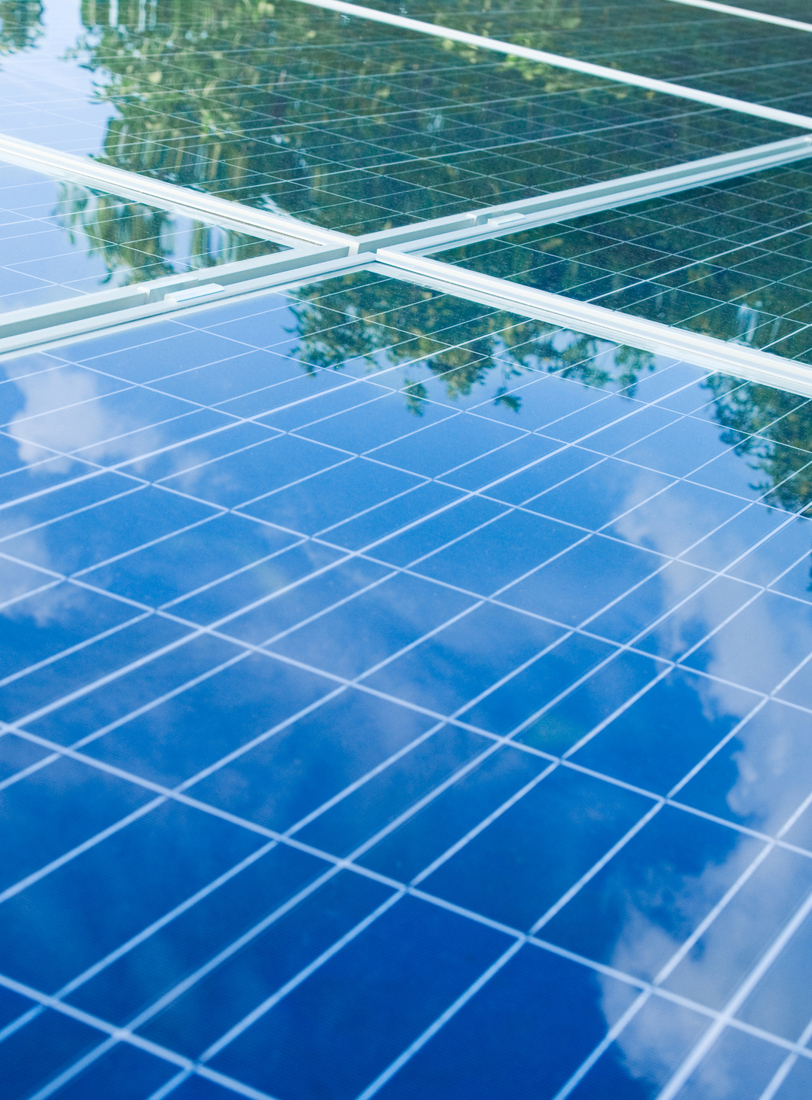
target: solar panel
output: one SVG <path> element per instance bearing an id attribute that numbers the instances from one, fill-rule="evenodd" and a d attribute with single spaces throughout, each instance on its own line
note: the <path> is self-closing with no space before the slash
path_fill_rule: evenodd
<path id="1" fill-rule="evenodd" d="M 809 44 L 804 34 L 787 28 L 719 12 L 660 0 L 622 0 L 612 4 L 567 2 L 544 8 L 521 2 L 471 4 L 465 0 L 438 6 L 421 0 L 403 3 L 392 0 L 378 0 L 367 6 L 542 50 L 592 61 L 660 79 L 673 80 L 710 91 L 803 112 L 810 111 L 810 101 L 804 89 L 804 74 L 809 66 Z M 809 11 L 802 5 L 755 4 L 760 12 L 809 21 Z"/>
<path id="2" fill-rule="evenodd" d="M 575 1079 L 582 1096 L 663 1086 L 711 1025 L 720 1035 L 692 1079 L 770 1080 L 809 1011 L 805 984 L 781 986 L 789 1015 L 776 1016 L 770 992 L 803 947 L 806 924 L 742 1000 L 734 995 L 809 891 L 807 738 L 812 615 L 809 587 L 812 446 L 808 399 L 362 272 L 283 294 L 252 296 L 6 362 L 2 529 L 4 877 L 0 907 L 4 1074 L 24 1097 L 57 1080 L 56 1095 L 115 1094 L 123 1071 L 132 1096 L 181 1096 L 552 1095 Z"/>
<path id="3" fill-rule="evenodd" d="M 812 678 L 812 382 L 809 375 L 807 169 L 803 141 L 748 148 L 799 134 L 759 104 L 804 110 L 805 32 L 667 0 L 585 6 L 379 4 L 358 14 L 296 1 L 99 0 L 74 5 L 0 0 L 1 156 L 0 238 L 0 538 L 0 1090 L 3 1100 L 448 1100 L 806 1100 L 812 1081 L 812 1011 L 807 976 L 812 920 Z M 563 54 L 555 66 L 459 39 L 375 21 L 381 10 Z M 486 207 L 599 181 L 612 185 L 511 209 Z M 582 59 L 621 66 L 626 85 L 565 67 Z M 689 85 L 745 97 L 736 111 L 693 99 Z M 357 241 L 289 219 L 355 232 L 414 227 Z M 647 74 L 683 82 L 677 97 L 646 86 Z M 766 12 L 806 17 L 791 0 L 773 0 Z M 294 243 L 290 250 L 241 234 L 229 225 Z M 87 297 L 135 281 L 142 291 Z"/>
<path id="4" fill-rule="evenodd" d="M 0 163 L 0 237 L 2 244 L 0 279 L 0 310 L 11 310 L 41 305 L 107 289 L 276 252 L 278 246 L 112 195 L 102 194 L 76 184 L 63 183 L 19 166 Z"/>
<path id="5" fill-rule="evenodd" d="M 441 253 L 439 259 L 643 317 L 763 349 L 788 358 L 810 363 L 812 344 L 809 310 L 809 170 L 804 163 L 723 182 L 709 187 L 512 235 L 505 240 L 485 241 Z"/>
<path id="6" fill-rule="evenodd" d="M 0 78 L 6 133 L 71 152 L 88 152 L 117 167 L 203 190 L 250 205 L 279 210 L 330 228 L 360 233 L 527 197 L 792 136 L 792 127 L 540 65 L 492 55 L 417 34 L 315 10 L 289 0 L 270 8 L 198 3 L 172 4 L 161 1 L 143 18 L 138 4 L 119 4 L 115 20 L 107 3 L 82 8 L 85 22 L 72 61 L 56 62 L 31 54 L 25 67 Z M 79 64 L 93 72 L 92 84 L 84 90 Z"/>

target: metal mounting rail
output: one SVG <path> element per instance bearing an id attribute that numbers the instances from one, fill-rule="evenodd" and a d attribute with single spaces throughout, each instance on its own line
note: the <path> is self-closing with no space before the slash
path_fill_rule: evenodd
<path id="1" fill-rule="evenodd" d="M 325 263 L 334 274 L 372 262 L 378 249 L 396 248 L 402 252 L 429 254 L 485 238 L 491 238 L 724 180 L 812 156 L 812 134 L 621 178 L 356 237 L 316 229 L 301 222 L 294 225 L 327 237 L 330 243 L 208 268 L 0 315 L 0 355 L 31 348 L 70 335 L 86 334 L 115 325 L 114 314 L 138 309 L 156 315 L 194 300 L 211 299 L 242 293 L 241 282 L 266 278 L 268 286 L 307 278 L 311 269 L 319 277 Z M 218 224 L 228 221 L 244 232 L 262 237 L 266 215 L 260 210 L 223 200 L 213 202 L 228 208 L 229 218 L 218 218 Z M 160 198 L 164 206 L 185 210 L 183 203 L 208 197 L 165 183 Z M 155 183 L 115 168 L 115 190 L 134 194 L 145 184 Z M 78 162 L 88 181 L 94 168 L 105 167 L 60 153 L 58 158 Z M 51 151 L 28 143 L 18 143 L 26 146 L 29 162 Z M 57 165 L 46 157 L 36 161 L 40 171 Z M 92 184 L 106 191 L 106 181 L 95 177 Z"/>
<path id="2" fill-rule="evenodd" d="M 296 250 L 150 281 L 114 290 L 75 298 L 42 308 L 32 307 L 0 315 L 0 358 L 58 345 L 82 336 L 100 333 L 134 321 L 155 319 L 198 304 L 209 304 L 223 299 L 278 287 L 286 288 L 363 267 L 374 257 L 367 255 L 350 255 L 348 246 L 332 248 Z"/>
<path id="3" fill-rule="evenodd" d="M 568 70 L 697 102 L 807 129 L 812 129 L 812 117 L 713 93 L 690 87 L 576 59 L 457 30 L 443 25 L 433 24 L 339 0 L 297 0 L 303 3 L 323 9 L 441 38 L 445 41 L 455 42 Z"/>
<path id="4" fill-rule="evenodd" d="M 184 214 L 196 220 L 214 224 L 278 243 L 295 247 L 304 244 L 322 246 L 352 244 L 354 239 L 349 235 L 321 228 L 291 217 L 283 216 L 121 169 L 102 164 L 92 159 L 63 152 L 0 134 L 0 159 L 27 167 L 44 174 L 78 183 L 142 203 Z"/>
<path id="5" fill-rule="evenodd" d="M 405 254 L 397 250 L 380 250 L 371 270 L 396 278 L 424 285 L 512 312 L 651 352 L 684 360 L 712 371 L 718 371 L 812 397 L 812 367 L 765 352 L 609 309 L 467 270 L 432 259 Z"/>
<path id="6" fill-rule="evenodd" d="M 148 322 L 167 315 L 202 308 L 222 299 L 257 295 L 272 289 L 284 290 L 363 268 L 393 278 L 437 289 L 456 296 L 494 306 L 512 314 L 540 319 L 563 328 L 594 335 L 609 341 L 684 360 L 711 371 L 716 371 L 812 397 L 812 368 L 772 354 L 554 294 L 393 249 L 380 249 L 377 254 L 364 253 L 327 260 L 321 251 L 286 256 L 290 263 L 263 270 L 258 263 L 251 278 L 243 266 L 243 273 L 231 283 L 207 284 L 213 269 L 199 273 L 197 294 L 194 287 L 179 288 L 179 279 L 156 280 L 139 301 L 135 293 L 114 310 L 71 318 L 66 315 L 39 334 L 29 330 L 16 334 L 0 335 L 0 359 L 35 348 L 57 347 L 93 332 L 101 332 Z M 15 316 L 22 322 L 25 310 Z"/>
<path id="7" fill-rule="evenodd" d="M 382 247 L 396 247 L 402 251 L 428 253 L 485 238 L 489 239 L 546 224 L 572 218 L 718 182 L 812 156 L 812 135 L 798 137 L 594 184 L 475 210 L 463 215 L 452 216 L 376 233 L 365 234 L 357 238 L 359 251 L 374 251 Z"/>
<path id="8" fill-rule="evenodd" d="M 770 354 L 557 295 L 415 255 L 581 215 L 703 185 L 812 156 L 812 136 L 804 136 L 627 177 L 357 237 L 333 232 L 120 170 L 0 136 L 0 159 L 14 146 L 17 160 L 50 174 L 79 179 L 92 186 L 224 224 L 254 235 L 280 240 L 279 224 L 292 242 L 295 234 L 314 238 L 308 247 L 177 275 L 0 315 L 0 358 L 39 348 L 57 346 L 80 337 L 148 320 L 229 298 L 291 287 L 366 267 L 394 277 L 436 287 L 447 292 L 654 352 L 681 357 L 699 365 L 812 396 L 812 369 Z"/>
<path id="9" fill-rule="evenodd" d="M 356 251 L 374 252 L 380 247 L 394 247 L 417 252 L 437 251 L 470 240 L 503 235 L 522 229 L 586 214 L 740 176 L 812 156 L 812 135 L 804 135 L 620 178 L 476 209 L 463 213 L 356 236 L 326 229 L 287 217 L 108 166 L 86 158 L 0 135 L 0 159 L 19 163 L 60 179 L 69 178 L 101 191 L 111 192 L 278 243 L 346 248 L 351 255 Z"/>

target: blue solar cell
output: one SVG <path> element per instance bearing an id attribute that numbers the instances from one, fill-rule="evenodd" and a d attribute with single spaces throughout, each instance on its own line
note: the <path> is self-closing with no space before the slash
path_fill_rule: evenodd
<path id="1" fill-rule="evenodd" d="M 451 715 L 535 657 L 560 637 L 563 632 L 560 627 L 504 607 L 483 602 L 420 642 L 368 677 L 365 682 L 372 687 L 436 712 Z"/>
<path id="2" fill-rule="evenodd" d="M 208 963 L 244 937 L 260 934 L 257 927 L 271 924 L 273 914 L 284 912 L 285 907 L 303 892 L 307 893 L 331 867 L 314 856 L 270 842 L 251 854 L 192 898 L 181 904 L 179 913 L 171 920 L 161 920 L 150 937 L 139 937 L 104 968 L 88 974 L 83 982 L 75 983 L 64 998 L 78 1008 L 122 1025 L 137 1018 L 164 997 L 168 1005 L 195 976 L 199 980 Z"/>
<path id="3" fill-rule="evenodd" d="M 47 749 L 23 739 L 12 733 L 6 733 L 0 740 L 0 782 L 8 778 L 19 774 L 49 755 Z"/>
<path id="4" fill-rule="evenodd" d="M 548 761 L 536 755 L 519 751 L 511 746 L 490 745 L 483 743 L 478 754 L 459 770 L 459 776 L 452 776 L 439 794 L 422 806 L 417 801 L 412 811 L 393 821 L 377 841 L 357 858 L 361 864 L 401 881 L 410 882 L 507 801 L 516 796 L 548 767 Z"/>
<path id="5" fill-rule="evenodd" d="M 638 990 L 609 976 L 598 979 L 594 973 L 569 960 L 534 947 L 525 947 L 502 967 L 493 979 L 383 1088 L 381 1095 L 389 1100 L 403 1100 L 417 1094 L 438 1100 L 458 1089 L 473 1100 L 517 1095 L 555 1095 L 595 1045 L 604 1038 L 608 1024 L 614 1024 L 633 1001 Z"/>
<path id="6" fill-rule="evenodd" d="M 231 1100 L 234 1094 L 232 1089 L 223 1086 L 208 1078 L 198 1075 L 187 1076 L 185 1073 L 177 1075 L 183 1078 L 175 1091 L 177 1095 L 177 1100 Z"/>
<path id="7" fill-rule="evenodd" d="M 499 516 L 449 545 L 417 561 L 413 566 L 415 571 L 438 581 L 461 586 L 484 596 L 492 595 L 570 547 L 582 534 L 576 528 L 527 512 L 512 511 Z M 506 545 L 514 546 L 515 552 L 507 556 L 502 551 Z"/>
<path id="8" fill-rule="evenodd" d="M 343 463 L 277 491 L 243 507 L 242 511 L 265 521 L 309 535 L 316 535 L 390 500 L 395 500 L 426 481 L 415 476 L 362 458 L 348 460 L 347 469 Z"/>
<path id="9" fill-rule="evenodd" d="M 682 660 L 703 671 L 709 670 L 707 651 L 693 652 L 701 642 L 720 628 L 724 629 L 726 622 L 758 594 L 759 590 L 723 575 L 710 578 L 706 574 L 702 587 L 678 600 L 664 598 L 660 607 L 660 615 L 652 628 L 635 639 L 639 649 L 670 660 Z M 670 611 L 667 604 L 676 602 L 676 608 Z M 717 644 L 711 640 L 710 647 Z"/>
<path id="10" fill-rule="evenodd" d="M 695 932 L 752 861 L 764 852 L 763 842 L 741 837 L 722 825 L 666 806 L 640 829 L 611 861 L 601 868 L 579 892 L 546 923 L 538 935 L 566 949 L 647 981 L 654 981 L 681 945 Z M 711 866 L 716 870 L 715 877 L 708 873 Z M 597 911 L 602 919 L 593 919 Z"/>
<path id="11" fill-rule="evenodd" d="M 37 1003 L 10 989 L 0 985 L 0 1025 L 5 1029 L 9 1025 L 13 1026 L 15 1022 L 19 1023 L 26 1014 L 35 1015 L 39 1010 Z"/>
<path id="12" fill-rule="evenodd" d="M 296 536 L 266 524 L 260 524 L 233 513 L 219 513 L 209 521 L 191 527 L 117 558 L 110 564 L 91 569 L 82 575 L 87 583 L 154 607 L 176 600 L 221 578 L 223 561 L 230 559 L 233 571 L 237 572 L 278 554 L 296 541 Z"/>
<path id="13" fill-rule="evenodd" d="M 0 919 L 3 929 L 2 964 L 5 975 L 43 990 L 54 992 L 81 974 L 262 846 L 266 838 L 178 802 L 162 800 L 148 791 L 148 800 L 128 825 L 126 818 L 99 835 L 95 844 L 85 844 L 74 858 L 62 861 L 48 874 L 39 876 L 25 889 L 14 892 L 3 902 Z"/>
<path id="14" fill-rule="evenodd" d="M 554 755 L 566 754 L 605 722 L 616 712 L 622 711 L 645 686 L 669 667 L 629 650 L 616 650 L 607 663 L 601 662 L 601 667 L 582 683 L 573 682 L 574 687 L 537 716 L 530 719 L 526 727 L 517 734 L 518 741 Z M 555 660 L 558 654 L 553 650 L 550 656 Z M 581 647 L 588 651 L 587 644 L 581 643 Z M 576 641 L 566 648 L 577 647 Z"/>
<path id="15" fill-rule="evenodd" d="M 85 1068 L 68 1080 L 58 1093 L 60 1100 L 92 1100 L 101 1095 L 116 1095 L 122 1100 L 141 1100 L 162 1088 L 177 1073 L 172 1064 L 132 1045 L 118 1043 L 105 1050 Z"/>
<path id="16" fill-rule="evenodd" d="M 563 448 L 541 436 L 538 455 L 515 473 L 508 472 L 493 486 L 485 486 L 488 495 L 509 504 L 522 505 L 536 499 L 540 504 L 546 491 L 568 482 L 582 472 L 600 464 L 601 456 L 589 450 L 574 446 Z"/>
<path id="17" fill-rule="evenodd" d="M 591 624 L 592 629 L 603 636 L 617 642 L 630 642 L 634 639 L 636 644 L 645 648 L 640 638 L 647 628 L 675 607 L 681 604 L 699 588 L 712 582 L 712 574 L 704 570 L 679 561 L 672 561 L 661 570 L 641 583 L 600 615 Z"/>
<path id="18" fill-rule="evenodd" d="M 525 931 L 529 930 L 652 808 L 652 799 L 568 768 L 558 767 L 523 797 L 498 816 L 424 880 L 423 889 L 456 904 Z"/>
<path id="19" fill-rule="evenodd" d="M 513 735 L 559 695 L 568 691 L 574 683 L 617 654 L 617 650 L 597 639 L 576 635 L 569 635 L 537 659 L 512 676 L 462 714 L 462 719 L 499 735 Z"/>
<path id="20" fill-rule="evenodd" d="M 178 637 L 179 644 L 168 644 L 118 670 L 118 674 L 93 685 L 92 692 L 80 691 L 54 701 L 41 711 L 25 716 L 25 728 L 57 744 L 70 745 L 92 738 L 100 731 L 112 728 L 129 715 L 150 707 L 164 697 L 168 697 L 188 683 L 226 663 L 234 656 L 234 649 L 229 642 L 207 635 L 191 634 L 188 638 Z"/>
<path id="21" fill-rule="evenodd" d="M 803 1042 L 805 1031 L 812 1015 L 812 1003 L 806 978 L 811 943 L 812 923 L 807 916 L 796 934 L 780 954 L 767 974 L 745 1001 L 737 1013 L 738 1019 L 794 1042 Z"/>
<path id="22" fill-rule="evenodd" d="M 510 480 L 503 480 L 510 474 L 530 466 L 537 469 L 533 464 L 559 447 L 557 442 L 538 435 L 525 435 L 457 467 L 444 475 L 444 480 L 465 489 L 475 490 L 488 488 L 489 493 L 500 499 L 508 500 L 503 494 Z"/>
<path id="23" fill-rule="evenodd" d="M 250 1064 L 247 1082 L 268 1092 L 304 1098 L 326 1091 L 337 1097 L 353 1097 L 381 1071 L 511 945 L 508 935 L 424 902 L 406 897 L 360 932 L 344 950 L 332 956 L 310 979 L 302 983 L 212 1059 L 212 1067 L 227 1071 Z M 337 986 L 343 990 L 342 1022 L 336 1028 L 331 993 Z M 454 953 L 446 951 L 449 940 L 459 945 Z M 390 989 L 399 990 L 397 1003 L 388 995 Z"/>
<path id="24" fill-rule="evenodd" d="M 677 556 L 689 550 L 702 539 L 714 533 L 718 527 L 743 510 L 746 502 L 740 498 L 686 481 L 671 483 L 663 492 L 639 504 L 607 530 L 614 536 Z M 669 518 L 679 515 L 679 522 L 668 522 Z"/>
<path id="25" fill-rule="evenodd" d="M 692 946 L 663 984 L 666 988 L 717 1009 L 725 1004 L 760 961 L 767 947 L 775 941 L 808 895 L 811 879 L 809 858 L 779 848 L 772 851 L 762 848 L 762 859 L 717 918 Z M 712 862 L 703 871 L 704 882 L 713 882 L 719 869 Z M 731 840 L 736 846 L 752 844 L 751 840 L 731 833 Z"/>
<path id="26" fill-rule="evenodd" d="M 246 569 L 227 572 L 224 577 L 209 586 L 178 601 L 173 611 L 183 619 L 206 626 L 218 621 L 228 622 L 228 634 L 249 642 L 263 641 L 288 625 L 298 622 L 296 608 L 320 610 L 325 599 L 330 604 L 329 594 L 333 586 L 342 583 L 338 578 L 348 570 L 341 552 L 318 544 L 300 542 L 270 558 Z M 362 563 L 357 567 L 362 571 L 376 568 L 370 563 Z M 306 582 L 295 588 L 300 580 Z"/>
<path id="27" fill-rule="evenodd" d="M 70 1067 L 71 1063 L 85 1055 L 98 1045 L 101 1037 L 95 1029 L 64 1014 L 46 1010 L 13 1033 L 0 1047 L 0 1068 L 10 1100 L 23 1100 Z"/>
<path id="28" fill-rule="evenodd" d="M 614 1095 L 641 1098 L 655 1095 L 679 1067 L 681 1060 L 690 1054 L 693 1044 L 700 1040 L 708 1025 L 707 1018 L 689 1008 L 651 996 L 634 1015 L 619 1037 L 610 1044 L 569 1094 L 579 1100 L 597 1100 L 601 1097 Z"/>
<path id="29" fill-rule="evenodd" d="M 783 688 L 783 682 L 807 659 L 812 642 L 812 609 L 807 604 L 770 592 L 764 592 L 748 603 L 728 622 L 722 623 L 715 635 L 683 660 L 686 664 L 698 669 L 722 672 L 714 652 L 723 652 L 733 637 L 747 638 L 746 650 L 737 659 L 737 680 L 762 691 L 770 692 L 776 688 L 783 697 L 801 702 L 804 691 L 801 678 L 794 686 L 792 680 Z"/>
<path id="30" fill-rule="evenodd" d="M 0 888 L 5 893 L 39 870 L 130 814 L 144 807 L 152 799 L 152 793 L 115 776 L 98 772 L 67 758 L 59 758 L 4 789 L 1 828 L 3 835 L 4 857 Z"/>
<path id="31" fill-rule="evenodd" d="M 491 747 L 486 740 L 472 732 L 451 726 L 445 726 L 417 745 L 406 755 L 395 761 L 384 771 L 375 775 L 313 821 L 305 824 L 298 836 L 302 841 L 337 855 L 346 855 L 368 844 L 401 816 Z"/>
<path id="32" fill-rule="evenodd" d="M 225 1034 L 248 1020 L 258 1007 L 281 1000 L 289 985 L 294 989 L 305 979 L 312 964 L 335 955 L 346 938 L 351 943 L 376 912 L 398 896 L 391 888 L 359 875 L 347 872 L 331 875 L 315 890 L 305 888 L 296 899 L 296 906 L 273 911 L 266 927 L 255 926 L 257 933 L 236 946 L 216 967 L 196 973 L 194 982 L 178 984 L 153 1013 L 146 1009 L 139 1020 L 139 1031 L 144 1037 L 194 1057 L 205 1053 Z"/>
<path id="33" fill-rule="evenodd" d="M 436 720 L 384 699 L 350 688 L 330 699 L 316 709 L 288 725 L 195 784 L 195 796 L 266 827 L 286 832 L 330 803 L 423 738 L 436 724 Z M 477 743 L 476 737 L 462 740 Z M 257 776 L 265 777 L 261 782 L 254 782 Z M 439 742 L 431 740 L 433 751 Z"/>
<path id="34" fill-rule="evenodd" d="M 146 616 L 88 642 L 33 669 L 4 686 L 0 709 L 0 717 L 12 721 L 44 709 L 70 695 L 81 692 L 105 677 L 118 675 L 122 670 L 139 663 L 161 649 L 171 647 L 191 631 L 182 624 Z"/>
<path id="35" fill-rule="evenodd" d="M 523 580 L 508 588 L 501 596 L 504 601 L 523 610 L 547 616 L 572 626 L 579 625 L 666 564 L 662 556 L 639 547 L 633 547 L 599 535 L 585 537 L 573 547 Z M 583 579 L 599 570 L 602 577 L 602 585 L 585 585 Z"/>
<path id="36" fill-rule="evenodd" d="M 464 497 L 462 492 L 444 484 L 428 480 L 403 496 L 359 513 L 329 531 L 328 542 L 356 551 L 368 546 L 370 555 L 392 564 L 405 564 L 419 556 L 422 527 L 410 527 L 424 521 L 428 524 L 443 526 L 460 522 L 464 531 L 475 525 L 478 516 L 491 516 L 500 510 L 483 502 Z M 458 510 L 449 506 L 456 502 L 461 502 Z"/>
<path id="37" fill-rule="evenodd" d="M 723 743 L 714 757 L 680 792 L 679 800 L 722 819 L 734 821 L 764 833 L 776 835 L 804 803 L 812 786 L 812 771 L 806 757 L 810 734 L 805 714 L 775 701 L 769 701 L 737 730 L 733 738 Z"/>
<path id="38" fill-rule="evenodd" d="M 4 678 L 24 670 L 30 665 L 52 657 L 135 618 L 139 613 L 138 609 L 68 582 L 63 582 L 6 605 L 3 610 L 2 654 Z"/>
<path id="39" fill-rule="evenodd" d="M 729 1027 L 714 1044 L 698 1068 L 691 1074 L 682 1090 L 685 1100 L 699 1100 L 715 1088 L 719 1092 L 718 1082 L 721 1077 L 727 1095 L 757 1100 L 768 1085 L 784 1059 L 784 1053 L 778 1047 Z"/>
<path id="40" fill-rule="evenodd" d="M 789 1071 L 783 1083 L 776 1094 L 781 1100 L 803 1100 L 812 1085 L 812 1060 L 802 1057 L 789 1066 Z"/>
<path id="41" fill-rule="evenodd" d="M 736 724 L 758 704 L 760 697 L 731 687 L 726 697 L 712 709 L 712 703 L 703 698 L 705 686 L 700 677 L 684 670 L 674 670 L 665 676 L 571 757 L 575 763 L 612 776 L 633 785 L 665 795 L 718 745 Z"/>
<path id="42" fill-rule="evenodd" d="M 473 603 L 472 598 L 422 579 L 400 573 L 372 585 L 310 623 L 305 623 L 280 638 L 264 643 L 272 652 L 348 679 L 359 677 L 415 643 L 467 609 Z M 335 645 L 335 638 L 344 638 L 344 644 L 338 649 Z"/>
<path id="43" fill-rule="evenodd" d="M 234 645 L 231 656 L 232 663 L 92 742 L 85 751 L 94 759 L 168 786 L 187 780 L 330 692 L 336 686 L 327 678 L 256 653 L 248 653 Z"/>

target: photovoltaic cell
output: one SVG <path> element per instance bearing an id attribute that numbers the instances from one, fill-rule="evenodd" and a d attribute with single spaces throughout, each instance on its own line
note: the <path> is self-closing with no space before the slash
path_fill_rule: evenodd
<path id="1" fill-rule="evenodd" d="M 685 1063 L 683 1097 L 738 1097 L 786 1072 L 778 1097 L 803 1095 L 812 1008 L 804 972 L 812 866 L 808 751 L 812 638 L 812 407 L 807 399 L 363 272 L 279 294 L 263 293 L 3 362 L 0 389 L 0 605 L 2 650 L 0 960 L 0 1063 L 9 1099 L 110 1097 L 444 1097 L 654 1096 Z"/>
<path id="2" fill-rule="evenodd" d="M 112 195 L 101 194 L 81 186 L 60 182 L 18 166 L 0 163 L 0 239 L 2 246 L 0 276 L 0 310 L 14 310 L 210 266 L 279 251 L 278 245 L 201 223 Z"/>
<path id="3" fill-rule="evenodd" d="M 83 7 L 76 41 L 54 61 L 36 45 L 0 77 L 0 100 L 7 134 L 67 151 L 91 154 L 114 166 L 316 222 L 325 227 L 359 233 L 456 213 L 794 136 L 795 128 L 545 66 L 529 65 L 420 34 L 335 15 L 288 0 L 272 6 L 161 0 L 149 5 L 103 0 Z"/>
<path id="4" fill-rule="evenodd" d="M 503 240 L 481 242 L 439 254 L 445 261 L 602 306 L 758 348 L 807 363 L 812 355 L 812 315 L 809 310 L 810 276 L 810 170 L 803 162 L 699 189 L 513 235 Z"/>

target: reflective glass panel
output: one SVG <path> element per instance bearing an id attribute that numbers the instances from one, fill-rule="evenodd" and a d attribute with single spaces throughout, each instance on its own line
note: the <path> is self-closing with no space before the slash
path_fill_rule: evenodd
<path id="1" fill-rule="evenodd" d="M 745 2 L 739 3 L 734 6 L 776 16 L 809 22 L 809 9 L 803 0 L 745 0 Z"/>
<path id="2" fill-rule="evenodd" d="M 23 308 L 270 253 L 278 251 L 280 246 L 111 195 L 100 193 L 79 185 L 55 180 L 18 166 L 0 163 L 0 311 Z"/>
<path id="3" fill-rule="evenodd" d="M 807 90 L 810 70 L 809 43 L 804 32 L 729 14 L 661 0 L 616 0 L 609 4 L 588 0 L 561 0 L 555 4 L 535 5 L 522 0 L 500 0 L 493 4 L 479 0 L 452 0 L 439 6 L 430 0 L 377 0 L 365 5 L 520 45 L 614 67 L 645 76 L 678 82 L 703 90 L 807 114 L 812 111 L 812 98 Z M 809 22 L 809 5 L 797 5 L 791 13 L 786 4 L 743 5 Z"/>
<path id="4" fill-rule="evenodd" d="M 794 136 L 791 127 L 553 68 L 531 64 L 285 0 L 275 4 L 201 0 L 87 0 L 81 6 L 49 0 L 28 9 L 42 19 L 31 26 L 24 46 L 0 62 L 0 106 L 5 134 L 75 153 L 88 153 L 118 167 L 356 233 L 442 216 Z"/>
<path id="5" fill-rule="evenodd" d="M 812 285 L 812 246 L 810 210 L 812 171 L 807 160 L 795 164 L 654 200 L 440 253 L 438 258 L 492 275 L 726 340 L 730 340 L 804 362 L 812 362 L 812 313 L 808 302 Z"/>
<path id="6" fill-rule="evenodd" d="M 681 1095 L 738 1099 L 766 1087 L 812 1018 L 806 971 L 812 867 L 810 735 L 812 710 L 812 405 L 807 399 L 363 272 L 283 293 L 233 300 L 3 362 L 0 498 L 0 846 L 0 1057 L 5 1097 L 291 1097 L 555 1097 L 655 1097 L 701 1041 L 705 1043 Z"/>

